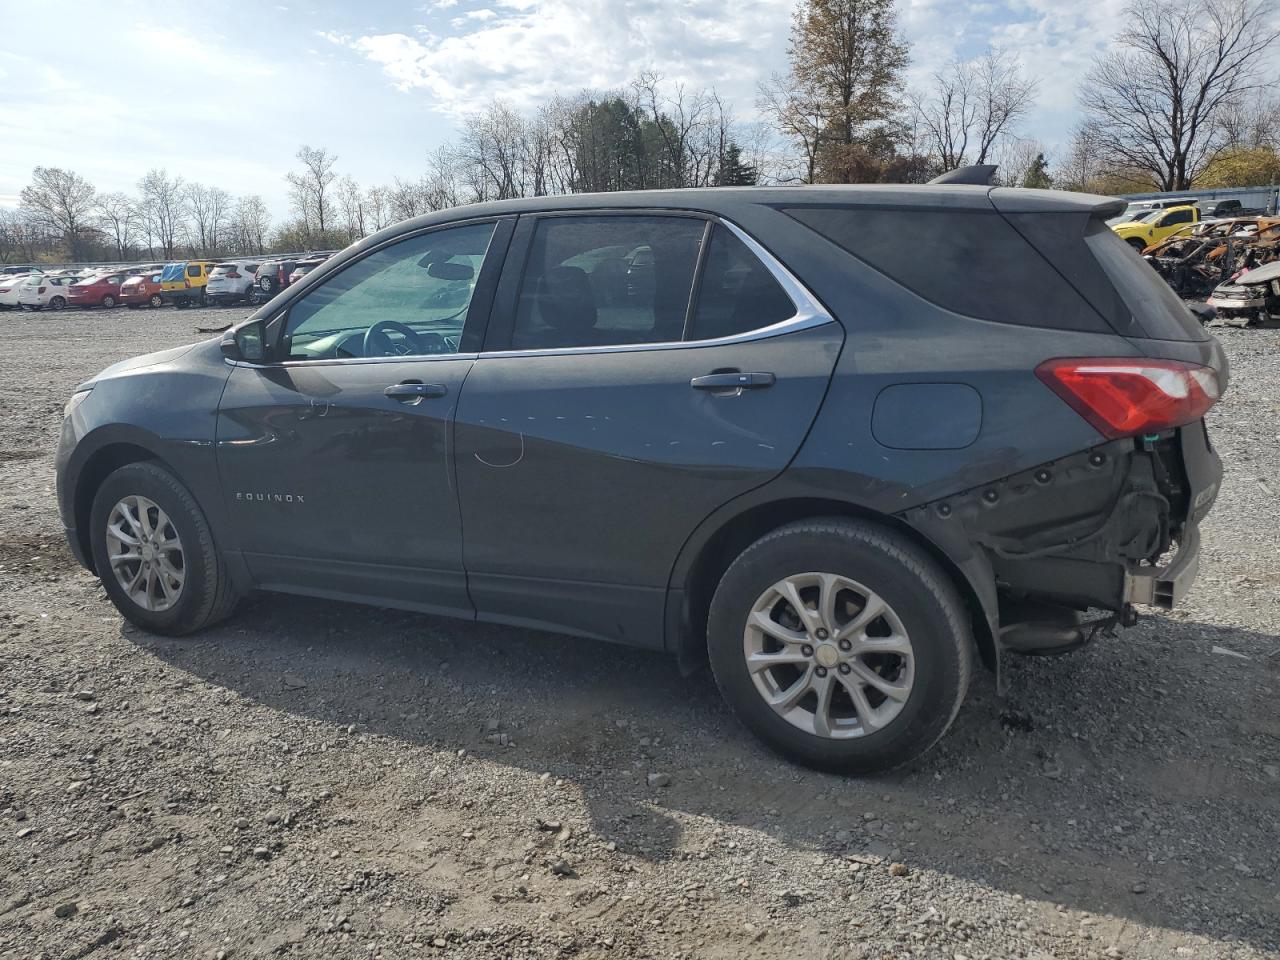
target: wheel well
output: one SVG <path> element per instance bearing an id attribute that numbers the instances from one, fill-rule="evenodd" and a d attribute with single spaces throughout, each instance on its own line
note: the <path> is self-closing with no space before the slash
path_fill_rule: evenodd
<path id="1" fill-rule="evenodd" d="M 839 501 L 816 498 L 806 498 L 767 503 L 750 509 L 729 521 L 704 544 L 691 567 L 685 583 L 685 612 L 682 620 L 678 651 L 683 664 L 705 661 L 706 655 L 706 629 L 710 603 L 717 585 L 732 561 L 752 543 L 772 530 L 791 522 L 818 517 L 840 516 L 869 520 L 900 533 L 928 552 L 951 578 L 968 609 L 976 642 L 984 664 L 994 670 L 997 656 L 994 638 L 977 593 L 956 564 L 934 544 L 909 525 L 899 519 Z"/>
<path id="2" fill-rule="evenodd" d="M 107 476 L 117 469 L 130 463 L 158 459 L 149 450 L 133 444 L 123 443 L 112 443 L 94 452 L 86 462 L 80 471 L 74 496 L 74 511 L 77 535 L 83 555 L 91 566 L 93 562 L 90 538 L 90 515 L 94 498 L 98 489 Z"/>

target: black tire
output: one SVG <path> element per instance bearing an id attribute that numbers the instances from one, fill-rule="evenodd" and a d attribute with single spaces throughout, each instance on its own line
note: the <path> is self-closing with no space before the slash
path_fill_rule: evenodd
<path id="1" fill-rule="evenodd" d="M 61 310 L 66 306 L 66 301 L 64 297 L 60 296 L 53 296 L 49 303 L 50 308 L 56 311 Z"/>
<path id="2" fill-rule="evenodd" d="M 1126 242 L 1140 254 L 1146 249 L 1147 245 L 1142 240 L 1134 238 L 1129 238 Z"/>
<path id="3" fill-rule="evenodd" d="M 110 599 L 123 616 L 132 623 L 150 632 L 167 635 L 183 635 L 208 627 L 230 615 L 238 599 L 229 574 L 216 549 L 214 538 L 204 514 L 186 487 L 167 470 L 152 462 L 138 462 L 121 467 L 107 477 L 96 492 L 92 506 L 90 538 L 94 565 Z M 107 552 L 107 522 L 113 508 L 121 499 L 132 496 L 145 496 L 166 512 L 182 543 L 185 578 L 177 599 L 169 609 L 157 611 L 148 610 L 128 596 L 111 569 Z"/>
<path id="4" fill-rule="evenodd" d="M 932 557 L 904 536 L 873 523 L 840 518 L 819 518 L 793 523 L 774 530 L 747 548 L 726 570 L 712 600 L 707 628 L 711 668 L 723 695 L 741 722 L 765 743 L 788 758 L 819 769 L 851 774 L 879 773 L 909 762 L 929 750 L 951 726 L 967 691 L 975 646 L 965 606 L 952 581 Z M 914 680 L 900 712 L 881 729 L 848 739 L 827 738 L 793 725 L 770 707 L 756 687 L 747 666 L 743 643 L 747 617 L 758 598 L 783 578 L 812 572 L 837 574 L 862 584 L 888 602 L 909 636 L 914 659 Z"/>

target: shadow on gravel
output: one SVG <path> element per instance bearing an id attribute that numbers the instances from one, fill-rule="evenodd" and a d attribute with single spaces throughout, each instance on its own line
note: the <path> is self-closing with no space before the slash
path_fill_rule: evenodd
<path id="1" fill-rule="evenodd" d="M 1157 617 L 1118 638 L 1059 659 L 1014 659 L 1009 697 L 996 698 L 990 676 L 979 674 L 955 728 L 938 748 L 913 767 L 890 776 L 859 781 L 805 771 L 762 751 L 729 715 L 707 673 L 684 680 L 665 656 L 544 634 L 273 595 L 248 602 L 230 623 L 196 638 L 176 642 L 128 630 L 133 642 L 166 662 L 273 709 L 432 748 L 461 750 L 501 765 L 564 777 L 583 791 L 594 830 L 629 854 L 657 862 L 676 854 L 681 835 L 679 813 L 763 830 L 796 850 L 890 858 L 1038 900 L 1169 928 L 1273 946 L 1280 926 L 1274 842 L 1280 831 L 1280 712 L 1280 637 Z M 653 770 L 671 775 L 669 789 L 651 789 L 644 778 Z"/>

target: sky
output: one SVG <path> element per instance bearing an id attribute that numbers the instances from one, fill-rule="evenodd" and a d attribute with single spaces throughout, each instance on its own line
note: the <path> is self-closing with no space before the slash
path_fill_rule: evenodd
<path id="1" fill-rule="evenodd" d="M 521 108 L 532 107 L 553 94 L 619 86 L 647 68 L 693 87 L 713 86 L 732 103 L 737 118 L 751 121 L 758 82 L 783 69 L 794 0 L 455 0 L 216 4 L 153 0 L 98 2 L 0 0 L 0 205 L 15 205 L 36 164 L 74 169 L 103 191 L 129 191 L 152 166 L 240 194 L 260 193 L 278 218 L 286 213 L 284 178 L 300 145 L 324 146 L 338 156 L 337 170 L 367 185 L 422 173 L 427 152 L 455 135 L 457 118 L 497 95 Z M 1119 28 L 1120 4 L 1109 0 L 898 0 L 900 26 L 912 48 L 908 83 L 920 84 L 951 58 L 975 56 L 992 43 L 1011 50 L 1041 81 L 1038 103 L 1022 132 L 1051 146 L 1065 142 L 1075 121 L 1075 83 Z"/>

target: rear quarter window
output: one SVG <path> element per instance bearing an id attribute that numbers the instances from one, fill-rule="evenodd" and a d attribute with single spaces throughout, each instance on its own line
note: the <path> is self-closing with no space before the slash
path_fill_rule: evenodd
<path id="1" fill-rule="evenodd" d="M 1182 341 L 1205 340 L 1208 335 L 1186 305 L 1151 266 L 1127 243 L 1105 224 L 1095 221 L 1085 230 L 1085 244 L 1146 336 L 1151 339 Z"/>
<path id="2" fill-rule="evenodd" d="M 939 307 L 978 319 L 1035 327 L 1112 332 L 1101 316 L 996 210 L 909 208 L 882 209 L 847 206 L 804 206 L 785 208 L 784 212 L 915 294 Z"/>

